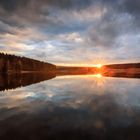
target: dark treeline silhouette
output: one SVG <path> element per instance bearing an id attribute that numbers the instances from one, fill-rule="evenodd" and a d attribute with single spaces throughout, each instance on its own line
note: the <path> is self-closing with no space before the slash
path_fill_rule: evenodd
<path id="1" fill-rule="evenodd" d="M 56 66 L 49 63 L 43 62 L 36 60 L 24 57 L 23 57 L 12 55 L 1 53 L 0 54 L 0 73 L 15 73 L 26 72 L 24 71 L 29 72 L 29 71 L 36 72 L 49 72 L 54 73 L 56 70 Z"/>

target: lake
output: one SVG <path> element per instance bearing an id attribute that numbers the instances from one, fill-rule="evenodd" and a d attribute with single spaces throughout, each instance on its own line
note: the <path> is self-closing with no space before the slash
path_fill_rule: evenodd
<path id="1" fill-rule="evenodd" d="M 124 140 L 129 139 L 131 140 L 140 139 L 140 79 L 132 78 L 122 78 L 104 77 L 98 74 L 99 75 L 84 75 L 66 76 L 50 76 L 46 79 L 34 78 L 35 76 L 27 75 L 29 76 L 20 76 L 8 78 L 7 79 L 3 78 L 0 86 L 1 89 L 0 94 L 0 139 L 2 140 L 6 139 L 29 140 L 47 139 L 62 140 L 76 140 L 89 139 L 106 140 L 110 139 L 117 140 Z M 21 81 L 16 85 L 17 81 Z M 30 79 L 34 79 L 33 81 Z"/>

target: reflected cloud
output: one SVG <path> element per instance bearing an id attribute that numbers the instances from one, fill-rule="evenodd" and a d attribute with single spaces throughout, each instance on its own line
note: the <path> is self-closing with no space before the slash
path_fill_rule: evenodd
<path id="1" fill-rule="evenodd" d="M 1 117 L 0 115 L 1 124 L 0 128 L 5 125 L 4 130 L 0 132 L 0 136 L 5 137 L 8 132 L 13 128 L 15 128 L 12 134 L 12 138 L 18 134 L 24 131 L 26 133 L 24 134 L 31 133 L 28 135 L 40 133 L 40 137 L 43 137 L 43 129 L 45 132 L 45 138 L 54 138 L 57 134 L 57 138 L 64 139 L 65 134 L 67 137 L 71 135 L 74 139 L 75 138 L 74 131 L 80 139 L 82 139 L 81 132 L 93 138 L 101 138 L 100 133 L 106 129 L 106 133 L 103 133 L 102 137 L 108 137 L 115 138 L 119 135 L 124 136 L 125 133 L 130 136 L 137 134 L 136 131 L 130 131 L 131 129 L 136 130 L 136 126 L 139 126 L 139 117 L 140 113 L 139 106 L 140 106 L 139 101 L 140 97 L 139 92 L 140 88 L 139 86 L 140 82 L 139 79 L 130 79 L 130 80 L 122 78 L 118 79 L 110 78 L 98 78 L 94 76 L 84 78 L 79 76 L 76 78 L 57 78 L 33 85 L 27 87 L 23 87 L 16 90 L 12 90 L 3 92 L 0 92 L 0 98 L 1 108 L 0 106 Z M 100 80 L 103 79 L 103 90 L 101 85 L 98 85 L 98 80 Z M 16 124 L 11 122 L 16 121 Z M 114 135 L 113 131 L 117 132 Z"/>
<path id="2" fill-rule="evenodd" d="M 75 133 L 82 140 L 81 132 L 93 138 L 99 139 L 102 131 L 106 130 L 106 133 L 103 133 L 102 137 L 108 137 L 115 138 L 119 135 L 124 136 L 125 133 L 130 136 L 137 134 L 136 131 L 129 131 L 132 130 L 136 130 L 136 126 L 139 126 L 140 105 L 139 101 L 140 97 L 139 91 L 140 87 L 139 88 L 140 83 L 139 79 L 111 78 L 107 77 L 103 77 L 99 74 L 96 75 L 85 75 L 70 76 L 64 77 L 66 76 L 57 77 L 53 79 L 29 86 L 23 87 L 17 89 L 0 92 L 0 112 L 1 114 L 0 119 L 1 123 L 0 130 L 1 128 L 0 136 L 4 138 L 6 137 L 8 132 L 12 132 L 11 138 L 18 138 L 18 134 L 23 137 L 29 133 L 29 137 L 30 135 L 35 134 L 41 138 L 44 136 L 43 131 L 45 134 L 45 138 L 54 138 L 57 134 L 57 138 L 64 139 L 65 134 L 67 137 L 72 136 L 75 140 Z M 118 132 L 115 135 L 112 131 Z M 16 121 L 16 124 L 12 123 Z M 24 134 L 20 132 L 25 132 Z"/>

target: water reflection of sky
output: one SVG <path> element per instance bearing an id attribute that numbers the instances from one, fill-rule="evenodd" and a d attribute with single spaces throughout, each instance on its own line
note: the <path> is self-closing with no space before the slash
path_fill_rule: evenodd
<path id="1" fill-rule="evenodd" d="M 33 129 L 34 126 L 37 130 L 42 128 L 42 126 L 49 126 L 49 131 L 53 130 L 53 133 L 58 132 L 69 130 L 72 131 L 74 130 L 83 131 L 88 134 L 92 134 L 98 130 L 107 131 L 111 129 L 126 128 L 137 125 L 138 127 L 140 124 L 140 118 L 139 120 L 140 112 L 140 80 L 138 79 L 112 78 L 83 77 L 60 77 L 50 80 L 29 86 L 3 92 L 0 92 L 0 120 L 1 124 L 0 129 L 8 120 L 8 127 L 4 129 L 0 135 L 4 135 L 9 130 L 14 127 L 16 129 L 21 127 L 21 125 L 30 123 L 29 129 Z M 16 120 L 17 125 L 11 123 Z M 32 124 L 34 121 L 34 125 Z M 24 127 L 26 128 L 26 124 Z M 27 131 L 27 129 L 23 131 Z"/>

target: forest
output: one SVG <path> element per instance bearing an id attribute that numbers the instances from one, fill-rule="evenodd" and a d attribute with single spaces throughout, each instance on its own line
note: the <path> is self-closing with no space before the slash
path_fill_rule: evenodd
<path id="1" fill-rule="evenodd" d="M 12 55 L 1 53 L 0 54 L 0 73 L 13 73 L 30 72 L 40 72 L 51 73 L 55 73 L 56 69 L 56 66 L 52 64 L 44 62 L 43 62 L 36 60 L 24 57 L 23 57 Z"/>

